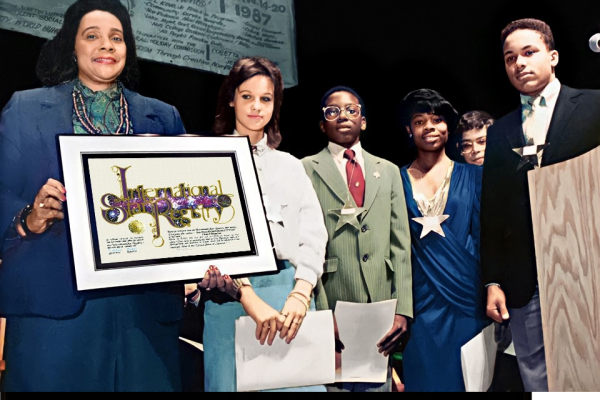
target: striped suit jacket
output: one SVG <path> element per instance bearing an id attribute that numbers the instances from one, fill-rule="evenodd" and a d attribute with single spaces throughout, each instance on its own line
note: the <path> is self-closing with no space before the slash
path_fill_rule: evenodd
<path id="1" fill-rule="evenodd" d="M 348 195 L 346 184 L 337 167 L 329 150 L 325 148 L 318 154 L 304 158 L 302 162 L 313 184 L 321 205 L 329 237 L 323 274 L 315 290 L 317 309 L 335 309 L 337 300 L 362 303 L 382 301 L 397 298 L 396 313 L 409 317 L 413 316 L 410 241 L 407 212 L 402 182 L 399 169 L 395 164 L 370 154 L 363 150 L 365 166 L 365 192 L 364 211 L 359 215 L 360 229 L 348 223 L 336 230 L 339 217 L 331 210 L 340 210 L 344 205 Z"/>

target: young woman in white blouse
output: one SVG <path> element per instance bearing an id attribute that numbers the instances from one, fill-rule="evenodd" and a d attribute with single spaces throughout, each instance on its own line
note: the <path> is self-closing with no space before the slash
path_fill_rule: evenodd
<path id="1" fill-rule="evenodd" d="M 239 300 L 226 302 L 211 298 L 216 291 L 203 292 L 208 299 L 205 304 L 203 341 L 204 345 L 205 391 L 236 391 L 235 348 L 235 322 L 240 316 L 249 315 L 256 323 L 256 339 L 271 346 L 274 340 L 285 340 L 288 344 L 296 337 L 308 310 L 314 309 L 312 291 L 323 270 L 327 236 L 319 201 L 301 162 L 291 154 L 276 150 L 281 140 L 279 120 L 283 91 L 283 80 L 279 68 L 267 58 L 251 57 L 238 60 L 223 83 L 219 95 L 213 131 L 218 135 L 247 135 L 253 147 L 254 159 L 279 266 L 279 273 L 233 280 L 227 275 L 221 276 L 216 266 L 209 269 L 200 287 L 218 287 Z M 295 391 L 326 391 L 323 385 L 292 389 Z"/>

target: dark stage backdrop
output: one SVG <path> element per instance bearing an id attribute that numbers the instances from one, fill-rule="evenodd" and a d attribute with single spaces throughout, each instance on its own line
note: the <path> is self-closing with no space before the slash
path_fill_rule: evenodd
<path id="1" fill-rule="evenodd" d="M 462 113 L 472 109 L 485 109 L 497 119 L 519 105 L 518 93 L 510 86 L 504 70 L 499 37 L 502 28 L 511 20 L 528 17 L 546 20 L 553 30 L 560 58 L 556 73 L 562 83 L 577 88 L 600 88 L 600 54 L 594 53 L 588 48 L 588 38 L 600 30 L 600 1 L 560 0 L 543 0 L 536 3 L 492 0 L 464 1 L 437 1 L 375 0 L 367 1 L 295 0 L 299 85 L 285 90 L 281 121 L 283 140 L 280 148 L 300 158 L 317 152 L 327 144 L 326 138 L 318 129 L 320 96 L 333 85 L 350 85 L 361 94 L 365 103 L 368 126 L 362 138 L 363 148 L 401 166 L 413 160 L 413 150 L 407 146 L 405 133 L 396 126 L 395 107 L 408 91 L 424 87 L 438 90 Z M 223 76 L 198 70 L 173 66 L 142 60 L 140 64 L 142 79 L 139 93 L 160 99 L 177 107 L 189 132 L 201 132 L 211 129 L 217 95 Z M 44 39 L 0 29 L 0 42 L 2 46 L 0 105 L 4 106 L 14 91 L 38 87 L 40 83 L 35 76 L 35 64 Z"/>

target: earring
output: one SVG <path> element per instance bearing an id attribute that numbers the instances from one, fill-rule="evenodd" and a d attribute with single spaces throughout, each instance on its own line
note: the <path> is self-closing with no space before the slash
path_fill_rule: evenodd
<path id="1" fill-rule="evenodd" d="M 74 64 L 77 64 L 77 58 L 75 54 L 73 56 L 73 60 Z"/>
<path id="2" fill-rule="evenodd" d="M 409 135 L 409 138 L 413 138 L 411 137 L 413 136 L 411 132 Z"/>

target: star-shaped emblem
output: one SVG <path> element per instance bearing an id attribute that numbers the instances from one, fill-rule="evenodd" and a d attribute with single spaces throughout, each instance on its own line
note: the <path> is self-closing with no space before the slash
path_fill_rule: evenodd
<path id="1" fill-rule="evenodd" d="M 542 152 L 546 146 L 547 148 L 548 144 L 536 145 L 531 145 L 520 148 L 513 148 L 513 151 L 522 157 L 517 167 L 517 171 L 523 170 L 527 166 L 531 165 L 535 168 L 539 167 L 541 160 Z"/>
<path id="2" fill-rule="evenodd" d="M 440 216 L 422 217 L 416 217 L 411 219 L 424 226 L 423 227 L 420 238 L 422 238 L 432 231 L 437 233 L 443 237 L 446 237 L 440 224 L 445 221 L 450 215 L 438 215 Z"/>
<path id="3" fill-rule="evenodd" d="M 349 224 L 355 227 L 357 230 L 360 229 L 360 223 L 358 217 L 365 209 L 361 207 L 357 207 L 352 199 L 349 199 L 344 205 L 344 207 L 340 209 L 329 210 L 329 212 L 336 214 L 339 218 L 335 230 L 336 232 L 346 224 Z"/>
<path id="4" fill-rule="evenodd" d="M 381 175 L 379 175 L 381 174 L 377 171 L 373 173 L 373 176 L 378 179 L 379 179 Z"/>
<path id="5" fill-rule="evenodd" d="M 284 205 L 273 202 L 270 199 L 267 195 L 263 195 L 263 203 L 264 203 L 267 220 L 274 223 L 278 223 L 279 225 L 284 226 L 283 220 L 281 215 L 281 211 L 288 205 Z"/>

